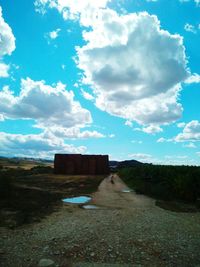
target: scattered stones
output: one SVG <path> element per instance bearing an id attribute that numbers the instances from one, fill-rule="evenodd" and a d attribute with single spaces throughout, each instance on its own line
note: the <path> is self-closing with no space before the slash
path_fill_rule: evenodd
<path id="1" fill-rule="evenodd" d="M 44 253 L 48 253 L 49 251 L 49 246 L 45 246 L 47 247 L 44 247 L 43 251 Z"/>
<path id="2" fill-rule="evenodd" d="M 0 251 L 0 256 L 6 264 L 2 265 L 7 267 L 16 266 L 21 266 L 56 267 L 58 263 L 60 267 L 74 266 L 70 262 L 87 262 L 88 265 L 80 264 L 79 267 L 96 266 L 94 262 L 108 263 L 101 266 L 121 266 L 125 267 L 158 266 L 190 266 L 199 267 L 199 255 L 200 235 L 199 226 L 200 214 L 195 214 L 193 219 L 190 214 L 172 213 L 156 207 L 146 209 L 144 214 L 140 209 L 131 210 L 128 205 L 127 209 L 107 209 L 96 212 L 88 212 L 78 209 L 73 214 L 69 214 L 67 210 L 63 208 L 59 214 L 54 213 L 48 218 L 37 225 L 29 226 L 12 231 L 2 229 L 3 245 Z M 39 261 L 38 258 L 46 258 Z"/>

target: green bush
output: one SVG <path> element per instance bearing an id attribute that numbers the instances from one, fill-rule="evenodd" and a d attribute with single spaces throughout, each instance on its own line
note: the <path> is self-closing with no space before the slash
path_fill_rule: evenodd
<path id="1" fill-rule="evenodd" d="M 196 201 L 200 196 L 200 167 L 180 166 L 168 166 L 145 164 L 132 167 L 119 170 L 119 174 L 127 184 L 138 192 L 161 199 L 171 200 L 174 199 L 178 199 L 186 201 Z"/>
<path id="2" fill-rule="evenodd" d="M 9 194 L 11 187 L 11 177 L 6 175 L 7 174 L 0 173 L 0 198 L 3 198 Z"/>
<path id="3" fill-rule="evenodd" d="M 31 167 L 30 173 L 33 174 L 38 174 L 49 173 L 53 173 L 53 168 L 49 166 L 36 166 L 32 168 Z"/>

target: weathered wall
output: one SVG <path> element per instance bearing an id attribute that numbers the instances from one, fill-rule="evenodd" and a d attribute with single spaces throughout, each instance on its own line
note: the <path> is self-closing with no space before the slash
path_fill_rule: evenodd
<path id="1" fill-rule="evenodd" d="M 81 174 L 90 175 L 88 174 L 93 175 L 108 174 L 109 172 L 109 162 L 108 155 L 91 155 L 71 154 L 55 154 L 54 163 L 54 173 L 59 174 L 67 174 L 72 175 L 70 174 L 76 175 Z"/>

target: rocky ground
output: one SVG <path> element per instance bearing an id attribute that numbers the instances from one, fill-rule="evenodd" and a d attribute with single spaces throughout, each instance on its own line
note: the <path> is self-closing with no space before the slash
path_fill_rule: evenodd
<path id="1" fill-rule="evenodd" d="M 159 266 L 190 267 L 195 267 L 200 266 L 200 213 L 190 213 L 174 212 L 162 209 L 156 206 L 153 200 L 144 196 L 135 194 L 134 192 L 127 193 L 121 192 L 128 187 L 115 175 L 112 183 L 110 177 L 106 178 L 101 184 L 98 191 L 92 195 L 92 199 L 91 204 L 97 205 L 98 209 L 83 209 L 80 205 L 68 204 L 64 204 L 55 212 L 48 216 L 40 222 L 25 225 L 14 229 L 0 228 L 0 254 L 2 267 L 53 266 L 65 267 L 70 266 L 94 266 L 92 267 L 101 266 L 140 266 L 155 267 Z"/>

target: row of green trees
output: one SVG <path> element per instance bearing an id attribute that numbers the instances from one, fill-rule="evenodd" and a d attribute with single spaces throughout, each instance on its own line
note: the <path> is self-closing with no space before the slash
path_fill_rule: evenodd
<path id="1" fill-rule="evenodd" d="M 200 167 L 188 166 L 169 166 L 146 164 L 143 164 L 132 167 L 119 169 L 119 173 L 120 177 L 131 187 L 137 192 L 151 196 L 159 199 L 170 200 L 178 199 L 186 201 L 193 202 L 200 198 Z"/>

